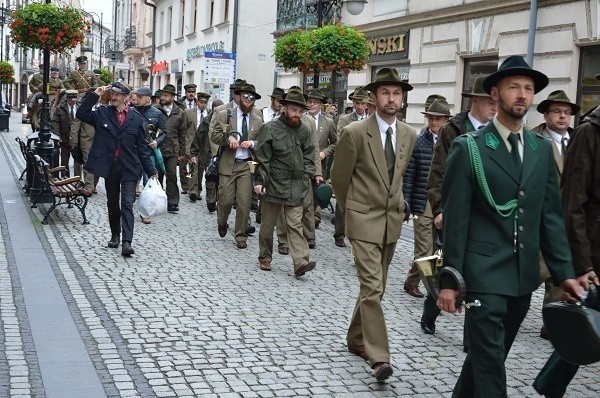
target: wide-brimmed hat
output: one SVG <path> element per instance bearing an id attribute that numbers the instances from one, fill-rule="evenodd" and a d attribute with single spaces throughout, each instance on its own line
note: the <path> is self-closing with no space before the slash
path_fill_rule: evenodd
<path id="1" fill-rule="evenodd" d="M 402 81 L 396 69 L 392 68 L 385 67 L 380 69 L 377 73 L 374 81 L 366 85 L 364 88 L 372 93 L 375 93 L 378 87 L 385 84 L 388 85 L 400 85 L 403 91 L 409 91 L 413 89 L 411 85 L 407 83 Z"/>
<path id="2" fill-rule="evenodd" d="M 443 96 L 439 94 L 432 94 L 427 97 L 425 104 L 425 108 L 428 109 L 435 100 L 440 99 L 446 100 L 446 97 Z"/>
<path id="3" fill-rule="evenodd" d="M 161 96 L 162 90 L 158 89 L 154 92 L 153 97 L 159 97 Z"/>
<path id="4" fill-rule="evenodd" d="M 192 83 L 193 84 L 188 84 L 184 85 L 184 91 L 189 91 L 187 90 L 193 91 L 191 90 L 196 91 L 197 87 L 197 85 Z"/>
<path id="5" fill-rule="evenodd" d="M 438 116 L 449 117 L 451 116 L 448 103 L 445 99 L 435 99 L 429 107 L 427 111 L 421 112 L 423 114 L 431 116 Z"/>
<path id="6" fill-rule="evenodd" d="M 148 87 L 138 87 L 134 92 L 136 95 L 141 96 L 146 96 L 150 97 L 152 96 L 152 92 L 150 88 Z"/>
<path id="7" fill-rule="evenodd" d="M 176 89 L 174 85 L 170 84 L 167 84 L 162 88 L 161 92 L 169 93 L 175 95 L 177 95 Z"/>
<path id="8" fill-rule="evenodd" d="M 580 111 L 580 106 L 574 103 L 572 103 L 566 94 L 563 90 L 556 90 L 549 94 L 547 99 L 542 101 L 537 107 L 537 112 L 544 113 L 548 111 L 551 104 L 555 103 L 559 103 L 569 105 L 571 109 L 572 114 L 576 114 Z"/>
<path id="9" fill-rule="evenodd" d="M 369 103 L 372 103 L 371 98 L 371 96 L 368 90 L 364 89 L 364 87 L 360 86 L 359 86 L 347 97 L 351 100 L 357 100 Z"/>
<path id="10" fill-rule="evenodd" d="M 327 97 L 322 93 L 320 89 L 314 89 L 308 93 L 307 96 L 310 99 L 312 99 L 320 101 L 324 103 L 328 102 L 327 101 Z"/>
<path id="11" fill-rule="evenodd" d="M 255 86 L 251 84 L 246 83 L 240 87 L 236 89 L 235 89 L 234 93 L 239 95 L 242 92 L 246 92 L 251 94 L 255 96 L 256 99 L 261 99 L 261 97 L 257 92 L 256 94 Z"/>
<path id="12" fill-rule="evenodd" d="M 121 82 L 117 81 L 111 84 L 111 90 L 116 93 L 123 94 L 129 94 L 131 90 L 128 86 Z"/>
<path id="13" fill-rule="evenodd" d="M 200 99 L 210 99 L 211 95 L 210 93 L 201 92 L 197 92 L 196 95 L 197 98 Z"/>
<path id="14" fill-rule="evenodd" d="M 548 77 L 543 73 L 533 69 L 529 66 L 522 56 L 517 55 L 513 55 L 504 60 L 498 69 L 498 71 L 488 76 L 484 81 L 483 85 L 485 92 L 490 93 L 492 87 L 496 85 L 501 79 L 511 76 L 526 76 L 532 78 L 534 82 L 534 92 L 537 93 L 543 89 L 548 85 Z"/>
<path id="15" fill-rule="evenodd" d="M 79 63 L 86 63 L 87 61 L 87 56 L 80 56 L 76 58 L 76 62 Z"/>
<path id="16" fill-rule="evenodd" d="M 486 80 L 487 76 L 479 76 L 474 79 L 473 86 L 470 92 L 463 92 L 461 95 L 468 98 L 475 97 L 487 97 L 491 96 L 485 91 L 484 86 L 484 81 Z"/>
<path id="17" fill-rule="evenodd" d="M 246 80 L 237 78 L 234 83 L 230 85 L 230 90 L 235 90 L 241 87 L 242 86 L 247 84 Z"/>
<path id="18" fill-rule="evenodd" d="M 273 90 L 271 95 L 270 96 L 270 97 L 278 99 L 281 99 L 285 92 L 284 90 L 278 87 L 275 87 Z"/>
<path id="19" fill-rule="evenodd" d="M 298 105 L 306 109 L 308 109 L 305 96 L 300 90 L 290 89 L 288 93 L 284 94 L 280 100 L 280 103 L 285 106 L 285 105 L 290 104 Z"/>

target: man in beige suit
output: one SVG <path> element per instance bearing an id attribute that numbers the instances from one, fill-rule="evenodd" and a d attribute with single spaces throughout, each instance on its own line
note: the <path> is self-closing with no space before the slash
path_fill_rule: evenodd
<path id="1" fill-rule="evenodd" d="M 544 115 L 545 122 L 536 127 L 532 131 L 543 135 L 553 143 L 552 147 L 557 173 L 559 185 L 562 177 L 565 153 L 574 130 L 570 127 L 572 115 L 576 115 L 581 108 L 576 104 L 572 103 L 564 91 L 557 90 L 550 93 L 547 99 L 541 102 L 536 110 Z M 561 301 L 562 290 L 554 284 L 551 276 L 543 257 L 540 257 L 540 277 L 545 286 L 544 305 L 553 302 Z M 548 339 L 545 327 L 541 328 L 540 337 Z"/>
<path id="2" fill-rule="evenodd" d="M 336 149 L 336 159 L 332 171 L 332 183 L 341 212 L 345 215 L 347 236 L 351 238 L 360 290 L 347 335 L 348 351 L 368 360 L 373 371 L 373 376 L 379 381 L 387 379 L 393 372 L 390 362 L 389 344 L 381 300 L 385 290 L 388 268 L 394 254 L 396 243 L 400 236 L 401 227 L 405 214 L 409 214 L 402 192 L 403 179 L 416 139 L 416 132 L 407 125 L 396 120 L 396 114 L 402 103 L 405 93 L 413 87 L 402 81 L 394 68 L 383 68 L 377 72 L 375 81 L 364 87 L 372 93 L 376 108 L 376 114 L 364 120 L 352 123 L 342 129 Z"/>
<path id="3" fill-rule="evenodd" d="M 210 131 L 211 141 L 220 146 L 222 152 L 219 164 L 219 178 L 217 214 L 218 220 L 218 232 L 221 237 L 226 236 L 228 227 L 227 221 L 235 200 L 237 204 L 234 237 L 238 249 L 247 249 L 247 231 L 252 195 L 251 176 L 248 161 L 252 160 L 252 152 L 256 144 L 256 136 L 262 124 L 262 115 L 258 115 L 253 112 L 255 101 L 261 97 L 255 90 L 254 85 L 246 84 L 234 91 L 240 98 L 238 107 L 220 110 L 211 118 Z"/>
<path id="4" fill-rule="evenodd" d="M 317 134 L 319 142 L 319 146 L 314 149 L 318 152 L 324 179 L 328 177 L 325 174 L 327 167 L 327 162 L 329 157 L 333 156 L 337 140 L 337 133 L 333 119 L 322 112 L 322 106 L 327 102 L 327 98 L 318 88 L 308 93 L 308 98 L 307 102 L 308 108 L 308 118 L 312 117 L 316 124 Z M 321 217 L 318 205 L 314 203 L 314 209 L 315 227 L 318 227 L 321 221 Z M 313 247 L 315 246 L 314 239 L 308 243 Z M 310 192 L 311 198 L 314 194 Z"/>

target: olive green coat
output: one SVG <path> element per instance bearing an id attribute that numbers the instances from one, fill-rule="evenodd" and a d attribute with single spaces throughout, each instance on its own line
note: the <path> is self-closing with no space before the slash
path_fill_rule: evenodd
<path id="1" fill-rule="evenodd" d="M 302 206 L 304 198 L 308 192 L 310 183 L 315 171 L 315 149 L 313 137 L 306 124 L 301 124 L 297 127 L 292 127 L 288 125 L 279 117 L 261 126 L 258 136 L 258 142 L 255 152 L 255 160 L 259 162 L 257 173 L 257 180 L 263 182 L 266 187 L 266 193 L 263 199 L 267 202 L 289 206 Z"/>

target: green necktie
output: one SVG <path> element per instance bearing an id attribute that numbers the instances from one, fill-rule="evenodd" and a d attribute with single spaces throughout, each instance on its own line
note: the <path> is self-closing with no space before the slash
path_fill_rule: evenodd
<path id="1" fill-rule="evenodd" d="M 392 142 L 392 135 L 393 131 L 391 127 L 389 127 L 386 132 L 386 138 L 385 142 L 384 151 L 388 172 L 389 180 L 391 184 L 394 174 L 395 160 L 395 156 L 393 147 Z"/>
<path id="2" fill-rule="evenodd" d="M 247 119 L 247 115 L 245 112 L 243 115 L 242 125 L 242 129 L 241 142 L 248 140 L 248 130 Z"/>
<path id="3" fill-rule="evenodd" d="M 519 146 L 518 148 L 520 134 L 515 134 L 511 133 L 510 135 L 509 133 L 508 141 L 510 142 L 511 146 L 511 154 L 517 171 L 520 171 L 521 167 L 521 158 L 519 152 Z"/>

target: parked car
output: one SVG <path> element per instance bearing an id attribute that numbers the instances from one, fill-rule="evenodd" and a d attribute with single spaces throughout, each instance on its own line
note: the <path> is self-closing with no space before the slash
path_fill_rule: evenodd
<path id="1" fill-rule="evenodd" d="M 27 105 L 26 104 L 22 104 L 21 108 L 22 116 L 22 124 L 30 124 L 31 121 L 30 120 L 27 109 Z"/>

